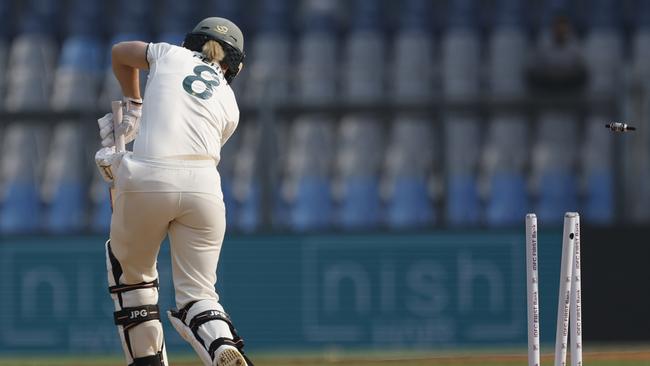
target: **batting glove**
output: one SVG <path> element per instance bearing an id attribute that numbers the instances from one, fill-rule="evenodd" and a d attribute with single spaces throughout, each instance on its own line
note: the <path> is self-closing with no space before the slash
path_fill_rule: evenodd
<path id="1" fill-rule="evenodd" d="M 137 99 L 124 97 L 122 102 L 123 114 L 122 121 L 118 124 L 117 131 L 114 131 L 113 120 L 113 114 L 109 113 L 98 119 L 99 131 L 102 146 L 106 147 L 115 146 L 115 136 L 124 135 L 125 143 L 128 143 L 134 140 L 137 136 L 139 129 L 139 124 L 142 113 L 142 99 Z"/>
<path id="2" fill-rule="evenodd" d="M 114 145 L 110 147 L 104 147 L 95 153 L 95 162 L 102 177 L 107 183 L 113 183 L 116 173 L 122 158 L 126 152 L 117 153 Z"/>

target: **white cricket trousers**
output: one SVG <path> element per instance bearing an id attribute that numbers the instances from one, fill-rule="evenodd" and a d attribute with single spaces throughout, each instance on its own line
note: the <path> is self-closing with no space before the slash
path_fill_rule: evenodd
<path id="1" fill-rule="evenodd" d="M 215 289 L 217 265 L 226 227 L 225 210 L 218 173 L 213 160 L 184 160 L 138 159 L 129 154 L 123 159 L 118 169 L 110 234 L 111 248 L 123 271 L 120 283 L 131 284 L 155 281 L 158 277 L 156 266 L 158 253 L 162 242 L 168 233 L 170 241 L 173 279 L 175 291 L 176 307 L 180 309 L 190 302 L 198 300 L 219 300 Z"/>

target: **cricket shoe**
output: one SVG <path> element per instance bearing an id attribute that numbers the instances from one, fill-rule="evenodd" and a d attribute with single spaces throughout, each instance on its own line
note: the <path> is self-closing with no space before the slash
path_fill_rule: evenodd
<path id="1" fill-rule="evenodd" d="M 214 360 L 216 361 L 215 366 L 247 366 L 247 362 L 243 356 L 236 347 L 228 345 L 223 345 L 216 350 Z"/>

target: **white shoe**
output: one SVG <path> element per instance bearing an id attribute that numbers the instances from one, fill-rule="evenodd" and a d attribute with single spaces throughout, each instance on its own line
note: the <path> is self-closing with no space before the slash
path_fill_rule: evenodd
<path id="1" fill-rule="evenodd" d="M 215 360 L 215 366 L 247 366 L 247 362 L 237 348 L 229 345 L 223 345 L 219 347 L 215 353 L 214 362 Z"/>

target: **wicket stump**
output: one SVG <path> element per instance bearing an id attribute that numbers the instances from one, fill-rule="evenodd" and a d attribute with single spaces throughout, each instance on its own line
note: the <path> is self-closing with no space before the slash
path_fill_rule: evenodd
<path id="1" fill-rule="evenodd" d="M 564 217 L 561 265 L 555 345 L 555 366 L 566 366 L 567 348 L 571 342 L 571 366 L 582 366 L 582 317 L 581 294 L 580 231 L 579 213 L 567 212 Z M 528 332 L 528 366 L 540 366 L 540 326 L 538 282 L 538 244 L 537 235 L 538 231 L 537 218 L 535 214 L 527 214 L 526 219 L 526 246 L 527 280 Z"/>

